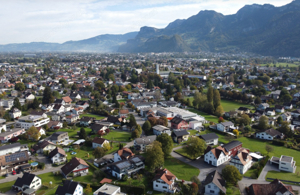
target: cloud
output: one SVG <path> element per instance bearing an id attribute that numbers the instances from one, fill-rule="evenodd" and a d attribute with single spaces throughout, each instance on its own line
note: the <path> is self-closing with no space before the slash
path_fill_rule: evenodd
<path id="1" fill-rule="evenodd" d="M 41 1 L 35 0 L 23 0 L 5 1 L 3 0 L 0 9 L 0 24 L 3 28 L 0 32 L 1 39 L 0 44 L 31 42 L 64 42 L 70 40 L 77 40 L 84 39 L 102 34 L 121 34 L 134 31 L 138 31 L 142 26 L 151 26 L 159 28 L 163 28 L 176 19 L 185 19 L 196 14 L 201 10 L 214 10 L 226 15 L 235 13 L 246 4 L 261 3 L 268 3 L 279 6 L 289 3 L 291 0 L 216 0 L 152 0 L 150 1 L 142 0 L 48 0 Z"/>

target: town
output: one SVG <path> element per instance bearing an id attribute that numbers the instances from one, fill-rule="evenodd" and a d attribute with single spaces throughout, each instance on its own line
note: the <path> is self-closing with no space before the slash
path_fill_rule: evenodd
<path id="1" fill-rule="evenodd" d="M 178 194 L 182 195 L 193 194 L 267 195 L 299 194 L 300 174 L 300 60 L 295 58 L 286 58 L 264 57 L 245 53 L 233 54 L 201 52 L 177 53 L 104 54 L 74 53 L 9 53 L 0 55 L 0 180 L 0 194 L 39 195 L 53 194 L 57 195 L 144 194 Z"/>

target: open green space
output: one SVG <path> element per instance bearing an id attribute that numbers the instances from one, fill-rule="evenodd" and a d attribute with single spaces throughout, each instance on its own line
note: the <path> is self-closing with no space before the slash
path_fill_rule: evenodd
<path id="1" fill-rule="evenodd" d="M 252 174 L 256 172 L 256 169 L 252 169 L 250 168 L 243 176 L 251 178 Z"/>
<path id="2" fill-rule="evenodd" d="M 191 177 L 195 175 L 198 176 L 200 172 L 200 170 L 194 167 L 182 162 L 181 161 L 176 159 L 172 157 L 168 157 L 170 158 L 165 159 L 164 166 L 166 168 L 172 173 L 179 179 L 182 180 L 190 181 Z"/>
<path id="3" fill-rule="evenodd" d="M 126 99 L 121 99 L 116 101 L 120 102 L 119 103 L 123 102 L 124 104 L 126 101 Z"/>
<path id="4" fill-rule="evenodd" d="M 12 186 L 15 182 L 16 181 L 10 181 L 12 182 L 1 183 L 0 186 L 0 193 L 4 193 L 10 190 Z"/>
<path id="5" fill-rule="evenodd" d="M 187 157 L 191 159 L 195 159 L 193 158 L 187 154 L 184 148 L 181 148 L 176 150 L 175 151 L 183 156 Z"/>
<path id="6" fill-rule="evenodd" d="M 226 195 L 240 195 L 240 193 L 239 188 L 231 185 L 227 187 L 226 188 Z"/>
<path id="7" fill-rule="evenodd" d="M 103 138 L 107 139 L 108 140 L 115 141 L 119 141 L 128 142 L 131 136 L 131 133 L 130 132 L 122 131 L 111 130 L 108 134 L 103 136 Z"/>
<path id="8" fill-rule="evenodd" d="M 270 178 L 282 180 L 286 180 L 291 181 L 300 182 L 300 174 L 297 175 L 297 171 L 298 173 L 300 169 L 300 167 L 297 166 L 297 168 L 295 172 L 295 173 L 286 172 L 282 171 L 279 172 L 275 171 L 269 171 L 267 174 L 265 179 Z M 267 180 L 270 181 L 272 180 Z"/>
<path id="9" fill-rule="evenodd" d="M 232 101 L 228 100 L 221 100 L 221 104 L 225 112 L 226 112 L 237 109 L 240 107 L 245 107 L 250 109 L 255 108 L 251 105 L 245 104 Z"/>
<path id="10" fill-rule="evenodd" d="M 81 114 L 80 117 L 81 118 L 84 116 L 89 117 L 93 117 L 98 120 L 104 119 L 106 117 L 102 116 L 93 114 Z"/>
<path id="11" fill-rule="evenodd" d="M 216 123 L 218 123 L 218 118 L 216 116 L 210 115 L 201 111 L 197 110 L 193 108 L 189 108 L 191 109 L 187 109 L 191 112 L 193 112 L 198 114 L 204 117 L 205 117 L 206 120 L 209 121 Z"/>
<path id="12" fill-rule="evenodd" d="M 191 134 L 189 135 L 195 135 L 199 133 L 199 131 L 195 130 L 189 130 L 187 131 Z"/>

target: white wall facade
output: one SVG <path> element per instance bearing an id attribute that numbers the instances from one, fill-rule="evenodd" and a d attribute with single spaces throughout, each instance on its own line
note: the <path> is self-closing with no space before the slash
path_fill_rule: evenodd
<path id="1" fill-rule="evenodd" d="M 175 190 L 172 189 L 174 185 L 174 180 L 170 185 L 166 183 L 162 180 L 160 179 L 156 179 L 158 180 L 153 181 L 153 190 L 163 192 L 175 193 Z"/>
<path id="2" fill-rule="evenodd" d="M 218 159 L 216 159 L 216 158 L 212 152 L 211 151 L 207 153 L 204 156 L 204 161 L 214 166 L 218 166 L 224 163 L 229 160 L 230 157 L 226 155 L 222 152 L 221 153 Z"/>
<path id="3" fill-rule="evenodd" d="M 267 140 L 273 140 L 273 137 L 270 135 L 264 132 L 258 132 L 260 133 L 256 133 L 256 138 Z"/>
<path id="4" fill-rule="evenodd" d="M 205 195 L 219 195 L 220 191 L 220 190 L 214 183 L 210 183 L 206 185 L 205 188 Z"/>

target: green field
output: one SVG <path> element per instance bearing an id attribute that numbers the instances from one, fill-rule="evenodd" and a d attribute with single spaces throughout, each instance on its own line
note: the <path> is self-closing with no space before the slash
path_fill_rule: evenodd
<path id="1" fill-rule="evenodd" d="M 106 140 L 117 141 L 121 141 L 128 142 L 131 137 L 131 133 L 126 131 L 121 131 L 111 130 L 108 134 L 103 136 L 103 138 L 108 139 Z"/>
<path id="2" fill-rule="evenodd" d="M 250 105 L 236 102 L 228 100 L 221 100 L 221 104 L 225 112 L 228 112 L 229 111 L 238 109 L 240 107 L 247 107 L 245 108 L 253 109 L 254 107 Z"/>
<path id="3" fill-rule="evenodd" d="M 200 172 L 200 170 L 194 167 L 182 162 L 181 161 L 176 159 L 172 157 L 168 157 L 170 158 L 165 159 L 164 167 L 166 168 L 178 178 L 178 179 L 183 180 L 190 181 L 191 177 L 195 175 L 198 176 Z"/>
<path id="4" fill-rule="evenodd" d="M 289 68 L 290 67 L 298 67 L 300 64 L 299 62 L 294 62 L 296 63 L 278 63 L 277 62 L 276 67 L 283 66 L 281 67 L 286 67 L 287 64 Z M 260 64 L 260 66 L 267 66 L 267 64 Z M 274 67 L 274 64 L 272 63 L 270 63 L 271 67 Z"/>
<path id="5" fill-rule="evenodd" d="M 199 133 L 197 130 L 189 130 L 187 131 L 191 134 L 189 135 L 195 135 Z"/>
<path id="6" fill-rule="evenodd" d="M 210 115 L 206 113 L 200 111 L 193 108 L 189 109 L 187 109 L 191 112 L 193 112 L 198 114 L 204 117 L 205 117 L 206 120 L 209 121 L 216 123 L 218 123 L 218 118 L 216 116 Z"/>
<path id="7" fill-rule="evenodd" d="M 128 100 L 125 99 L 121 99 L 117 101 L 120 103 L 123 102 L 124 103 Z"/>
<path id="8" fill-rule="evenodd" d="M 299 172 L 300 168 L 300 167 L 297 166 L 297 168 L 295 172 L 296 173 L 292 173 L 281 171 L 282 172 L 273 171 L 269 171 L 266 176 L 266 181 L 268 177 L 269 178 L 270 178 L 282 180 L 287 180 L 291 181 L 300 182 L 300 175 L 298 176 L 297 177 L 297 172 Z M 267 180 L 270 181 L 272 180 Z"/>
<path id="9" fill-rule="evenodd" d="M 10 181 L 12 182 L 2 183 L 0 185 L 0 193 L 4 193 L 10 190 L 12 186 L 15 182 L 16 181 Z"/>
<path id="10" fill-rule="evenodd" d="M 79 116 L 81 117 L 80 118 L 84 116 L 91 117 L 93 117 L 98 120 L 104 119 L 106 117 L 102 116 L 93 114 L 83 114 Z"/>
<path id="11" fill-rule="evenodd" d="M 184 148 L 179 149 L 175 150 L 175 151 L 183 156 L 187 157 L 191 159 L 195 159 L 193 158 L 187 154 Z"/>

